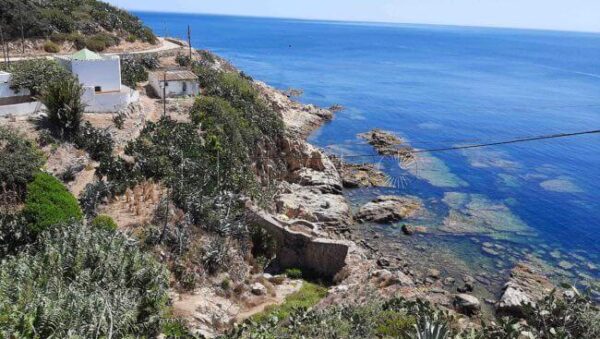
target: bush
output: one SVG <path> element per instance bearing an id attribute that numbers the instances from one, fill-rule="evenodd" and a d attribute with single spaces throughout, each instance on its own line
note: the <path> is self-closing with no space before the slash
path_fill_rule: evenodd
<path id="1" fill-rule="evenodd" d="M 47 109 L 49 121 L 53 123 L 59 130 L 61 137 L 72 137 L 78 132 L 85 107 L 81 100 L 83 92 L 83 88 L 75 78 L 69 76 L 49 84 L 45 88 L 41 99 Z"/>
<path id="2" fill-rule="evenodd" d="M 189 56 L 190 55 L 177 54 L 175 58 L 175 60 L 180 66 L 185 67 L 189 66 L 191 64 L 191 60 Z"/>
<path id="3" fill-rule="evenodd" d="M 108 129 L 100 129 L 93 127 L 87 120 L 84 125 L 80 127 L 78 132 L 74 139 L 74 143 L 80 148 L 85 150 L 89 153 L 91 158 L 97 161 L 101 161 L 112 157 L 114 142 L 111 134 Z"/>
<path id="4" fill-rule="evenodd" d="M 271 318 L 276 318 L 279 320 L 287 319 L 295 309 L 306 309 L 315 305 L 316 304 L 327 295 L 327 288 L 308 282 L 304 282 L 300 290 L 287 296 L 283 304 L 266 308 L 264 312 L 256 315 L 252 317 L 252 321 L 261 322 Z"/>
<path id="5" fill-rule="evenodd" d="M 122 82 L 127 86 L 132 88 L 136 87 L 138 82 L 143 82 L 148 80 L 148 73 L 142 61 L 138 58 L 134 56 L 129 55 L 121 57 L 121 70 Z"/>
<path id="6" fill-rule="evenodd" d="M 78 220 L 82 220 L 82 214 L 77 201 L 73 195 L 66 189 L 60 181 L 51 175 L 43 172 L 39 172 L 35 176 L 33 181 L 27 185 L 27 193 L 23 215 L 27 222 L 28 226 L 32 233 L 37 234 L 56 225 L 73 219 Z"/>
<path id="7" fill-rule="evenodd" d="M 8 259 L 0 265 L 0 337 L 59 338 L 94 338 L 155 337 L 160 329 L 160 314 L 168 299 L 168 277 L 164 268 L 151 255 L 141 252 L 138 247 L 123 235 L 86 227 L 79 223 L 71 223 L 41 234 L 30 250 Z"/>
<path id="8" fill-rule="evenodd" d="M 104 51 L 107 47 L 107 42 L 104 38 L 96 36 L 92 36 L 85 41 L 86 48 L 92 51 L 99 52 L 100 52 Z"/>
<path id="9" fill-rule="evenodd" d="M 4 202 L 6 204 L 10 203 L 4 198 L 8 198 L 9 192 L 13 192 L 18 200 L 24 199 L 26 184 L 32 180 L 35 172 L 39 170 L 45 161 L 40 151 L 30 142 L 16 132 L 0 126 L 0 203 Z"/>
<path id="10" fill-rule="evenodd" d="M 43 47 L 45 52 L 50 53 L 56 53 L 60 52 L 60 46 L 55 43 L 51 41 L 49 41 L 45 43 Z"/>
<path id="11" fill-rule="evenodd" d="M 96 216 L 97 208 L 102 200 L 108 197 L 112 194 L 111 186 L 102 181 L 97 181 L 93 183 L 87 184 L 80 196 L 79 201 L 80 204 L 86 217 L 89 218 Z"/>
<path id="12" fill-rule="evenodd" d="M 48 60 L 44 58 L 16 62 L 12 64 L 9 70 L 12 74 L 10 87 L 16 90 L 22 89 L 26 89 L 30 90 L 32 95 L 37 95 L 41 93 L 44 88 L 51 84 L 66 78 L 70 78 L 71 74 L 57 63 L 55 60 Z"/>
<path id="13" fill-rule="evenodd" d="M 127 36 L 126 41 L 130 43 L 133 43 L 137 41 L 137 37 L 135 35 L 131 35 L 131 34 Z"/>
<path id="14" fill-rule="evenodd" d="M 296 268 L 289 268 L 285 270 L 285 272 L 286 276 L 291 279 L 301 279 L 302 277 L 302 272 L 300 269 Z"/>
<path id="15" fill-rule="evenodd" d="M 90 225 L 93 227 L 104 230 L 113 232 L 117 230 L 118 229 L 118 225 L 116 223 L 110 216 L 106 215 L 98 215 L 91 221 Z"/>

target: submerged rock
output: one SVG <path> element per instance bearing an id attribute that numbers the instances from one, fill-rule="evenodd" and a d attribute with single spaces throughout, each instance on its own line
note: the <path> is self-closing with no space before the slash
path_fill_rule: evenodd
<path id="1" fill-rule="evenodd" d="M 400 138 L 391 132 L 385 131 L 378 129 L 374 129 L 365 133 L 359 134 L 360 138 L 364 139 L 377 150 L 380 155 L 395 155 L 404 158 L 413 158 L 412 148 L 406 145 L 402 146 L 405 142 Z"/>
<path id="2" fill-rule="evenodd" d="M 390 181 L 386 174 L 379 170 L 375 164 L 354 164 L 346 163 L 342 160 L 338 158 L 333 158 L 332 160 L 337 168 L 342 179 L 343 185 L 346 188 L 375 187 L 391 187 Z"/>
<path id="3" fill-rule="evenodd" d="M 516 316 L 522 315 L 524 305 L 530 304 L 534 304 L 554 289 L 553 284 L 537 269 L 530 265 L 523 263 L 519 263 L 511 272 L 511 277 L 506 284 L 502 295 L 496 306 L 497 311 L 503 314 L 508 314 Z"/>
<path id="4" fill-rule="evenodd" d="M 421 208 L 421 202 L 416 198 L 411 197 L 389 196 L 381 196 L 362 206 L 355 216 L 356 220 L 360 222 L 365 222 L 369 221 L 381 223 L 385 223 L 397 221 L 405 219 L 411 216 Z"/>

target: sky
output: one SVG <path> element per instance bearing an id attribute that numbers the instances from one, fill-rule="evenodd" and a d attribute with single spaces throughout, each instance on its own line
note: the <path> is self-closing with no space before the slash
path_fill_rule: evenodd
<path id="1" fill-rule="evenodd" d="M 577 31 L 600 32 L 600 0 L 166 0 L 104 0 L 123 8 L 133 10 L 218 14 L 252 16 L 331 20 L 430 24 L 526 28 Z"/>

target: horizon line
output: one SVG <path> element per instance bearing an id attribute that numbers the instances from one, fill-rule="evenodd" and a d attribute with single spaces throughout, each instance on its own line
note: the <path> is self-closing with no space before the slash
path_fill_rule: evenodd
<path id="1" fill-rule="evenodd" d="M 159 10 L 129 9 L 121 8 L 127 11 L 149 13 L 161 13 L 181 15 L 199 15 L 218 16 L 229 17 L 252 18 L 272 19 L 289 20 L 336 23 L 366 24 L 381 25 L 415 25 L 430 26 L 453 27 L 493 29 L 520 30 L 524 30 L 548 32 L 577 33 L 600 35 L 600 30 L 597 31 L 572 29 L 570 30 L 554 28 L 521 27 L 509 26 L 487 25 L 465 25 L 445 23 L 437 23 L 433 22 L 429 23 L 417 22 L 402 22 L 380 21 L 349 20 L 335 19 L 311 18 L 286 17 L 280 16 L 268 16 L 241 14 L 214 13 L 202 12 L 161 11 Z"/>

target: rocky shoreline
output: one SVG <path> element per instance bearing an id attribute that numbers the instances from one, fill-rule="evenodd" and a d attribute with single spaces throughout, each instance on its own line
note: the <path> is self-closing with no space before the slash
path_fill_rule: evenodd
<path id="1" fill-rule="evenodd" d="M 485 277 L 465 275 L 458 279 L 446 273 L 445 267 L 432 267 L 428 269 L 417 267 L 401 257 L 391 257 L 391 253 L 351 234 L 352 225 L 357 222 L 385 223 L 403 220 L 421 208 L 421 201 L 414 197 L 380 196 L 364 205 L 353 214 L 342 190 L 363 187 L 387 187 L 389 181 L 384 173 L 373 164 L 347 164 L 341 159 L 329 156 L 305 140 L 308 135 L 332 118 L 333 112 L 310 105 L 303 105 L 291 100 L 281 92 L 257 81 L 257 86 L 269 102 L 281 113 L 290 136 L 296 144 L 288 150 L 290 154 L 299 153 L 310 162 L 302 164 L 296 163 L 290 167 L 290 176 L 280 184 L 280 192 L 276 198 L 276 212 L 281 219 L 303 219 L 319 225 L 328 231 L 329 237 L 351 239 L 345 268 L 338 274 L 338 285 L 331 288 L 328 297 L 321 302 L 321 306 L 362 300 L 366 294 L 376 290 L 380 297 L 399 295 L 409 298 L 421 298 L 448 310 L 471 317 L 470 326 L 476 325 L 481 318 L 483 309 L 488 309 L 486 318 L 492 316 L 494 308 L 499 314 L 518 315 L 523 305 L 536 302 L 552 285 L 547 278 L 531 265 L 520 263 L 513 269 L 510 279 L 497 297 L 477 298 L 472 292 L 485 290 L 489 283 Z M 412 148 L 401 139 L 386 131 L 374 130 L 360 135 L 382 155 L 396 156 L 408 161 L 413 157 Z M 407 235 L 426 232 L 426 228 L 404 224 L 401 230 Z M 488 291 L 482 295 L 491 295 Z"/>

